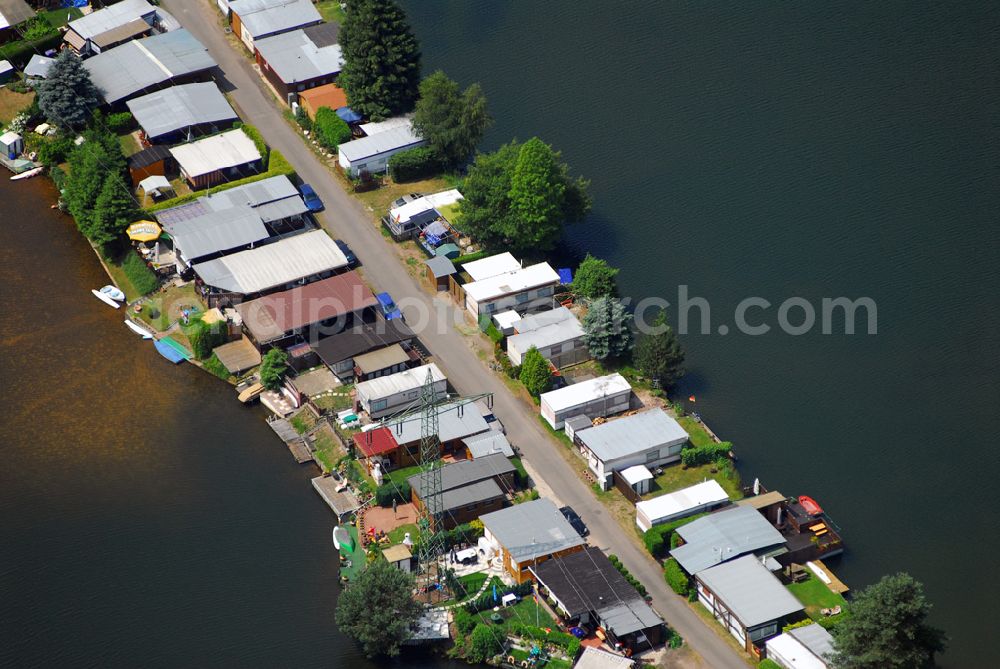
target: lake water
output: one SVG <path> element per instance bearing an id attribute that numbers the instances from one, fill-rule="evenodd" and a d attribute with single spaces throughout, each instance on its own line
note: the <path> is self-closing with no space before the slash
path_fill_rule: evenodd
<path id="1" fill-rule="evenodd" d="M 441 68 L 463 84 L 481 81 L 497 121 L 484 145 L 538 135 L 561 150 L 573 169 L 593 180 L 594 213 L 566 235 L 570 251 L 591 251 L 620 267 L 622 293 L 637 298 L 658 294 L 675 303 L 679 284 L 711 303 L 713 326 L 730 325 L 737 302 L 758 295 L 775 305 L 751 318 L 775 325 L 778 303 L 797 295 L 818 306 L 822 297 L 870 297 L 878 304 L 877 336 L 691 334 L 684 337 L 691 372 L 679 396 L 697 395 L 697 408 L 717 432 L 736 443 L 744 475 L 787 493 L 815 496 L 843 528 L 850 552 L 833 565 L 849 585 L 860 587 L 888 572 L 907 570 L 924 582 L 935 605 L 934 620 L 954 638 L 944 663 L 956 667 L 989 666 L 1000 648 L 992 629 L 992 566 L 1000 545 L 990 499 L 1000 458 L 993 442 L 1000 431 L 998 261 L 1000 69 L 1000 5 L 980 2 L 700 3 L 656 2 L 408 2 L 404 3 L 423 46 L 425 72 Z"/>
<path id="2" fill-rule="evenodd" d="M 262 410 L 241 407 L 232 388 L 190 365 L 173 366 L 122 325 L 123 315 L 90 296 L 90 289 L 108 283 L 100 264 L 69 218 L 49 209 L 56 193 L 47 179 L 13 183 L 0 174 L 0 397 L 3 401 L 0 488 L 0 666 L 147 667 L 373 667 L 333 625 L 338 561 L 331 539 L 334 517 L 308 484 L 315 468 L 298 466 L 265 423 Z M 402 659 L 381 666 L 446 669 L 452 664 L 410 652 Z"/>

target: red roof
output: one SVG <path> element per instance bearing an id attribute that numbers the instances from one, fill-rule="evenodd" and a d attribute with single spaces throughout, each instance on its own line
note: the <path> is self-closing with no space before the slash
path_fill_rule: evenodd
<path id="1" fill-rule="evenodd" d="M 384 454 L 393 451 L 399 447 L 389 427 L 381 427 L 366 432 L 356 433 L 353 437 L 356 446 L 359 452 L 365 457 L 371 457 Z"/>

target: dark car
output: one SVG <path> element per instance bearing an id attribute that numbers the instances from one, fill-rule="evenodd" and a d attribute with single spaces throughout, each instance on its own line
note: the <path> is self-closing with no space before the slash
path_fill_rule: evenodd
<path id="1" fill-rule="evenodd" d="M 397 318 L 402 318 L 401 312 L 394 302 L 391 296 L 387 291 L 376 295 L 377 300 L 387 321 Z"/>
<path id="2" fill-rule="evenodd" d="M 390 208 L 397 208 L 409 203 L 424 196 L 419 193 L 410 193 L 403 196 L 395 200 L 392 204 Z"/>
<path id="3" fill-rule="evenodd" d="M 353 268 L 358 265 L 358 260 L 356 256 L 347 244 L 343 240 L 337 239 L 335 243 L 343 253 L 348 263 L 348 267 Z"/>
<path id="4" fill-rule="evenodd" d="M 578 514 L 570 507 L 566 506 L 559 509 L 560 512 L 577 533 L 582 537 L 585 537 L 589 535 L 589 530 Z"/>
<path id="5" fill-rule="evenodd" d="M 324 209 L 323 203 L 312 187 L 308 183 L 303 183 L 298 189 L 302 197 L 305 204 L 310 212 L 318 212 Z"/>

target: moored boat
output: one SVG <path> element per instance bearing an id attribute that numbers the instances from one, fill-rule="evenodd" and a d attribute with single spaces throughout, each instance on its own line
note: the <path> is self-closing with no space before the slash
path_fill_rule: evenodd
<path id="1" fill-rule="evenodd" d="M 37 175 L 44 171 L 44 166 L 40 166 L 15 175 L 11 177 L 10 176 L 10 180 L 18 180 L 27 179 Z"/>
<path id="2" fill-rule="evenodd" d="M 96 297 L 110 306 L 117 309 L 122 305 L 109 295 L 94 288 L 91 292 Z"/>
<path id="3" fill-rule="evenodd" d="M 99 290 L 104 294 L 119 302 L 124 302 L 126 298 L 125 293 L 115 286 L 111 285 L 105 285 Z"/>
<path id="4" fill-rule="evenodd" d="M 129 329 L 138 334 L 144 339 L 153 339 L 152 334 L 130 319 L 126 319 L 124 322 Z"/>
<path id="5" fill-rule="evenodd" d="M 254 383 L 239 393 L 238 398 L 240 402 L 247 403 L 257 398 L 264 390 L 264 386 L 259 383 Z"/>
<path id="6" fill-rule="evenodd" d="M 823 513 L 823 511 L 819 504 L 812 498 L 802 494 L 798 499 L 800 504 L 807 513 L 814 516 Z"/>

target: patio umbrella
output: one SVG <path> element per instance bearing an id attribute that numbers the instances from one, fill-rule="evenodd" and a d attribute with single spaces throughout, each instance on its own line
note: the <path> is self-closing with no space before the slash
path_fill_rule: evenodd
<path id="1" fill-rule="evenodd" d="M 133 240 L 144 242 L 153 241 L 159 238 L 162 232 L 161 228 L 155 221 L 143 220 L 131 224 L 126 230 L 128 237 Z"/>

